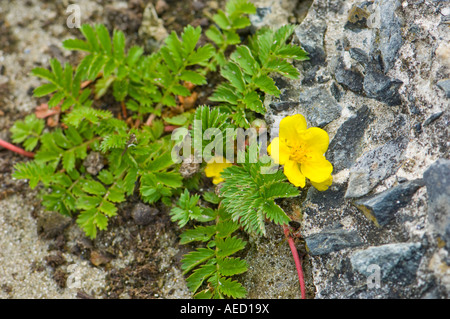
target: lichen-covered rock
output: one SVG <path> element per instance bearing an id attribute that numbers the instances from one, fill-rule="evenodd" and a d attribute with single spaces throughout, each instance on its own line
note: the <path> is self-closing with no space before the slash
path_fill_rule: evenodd
<path id="1" fill-rule="evenodd" d="M 394 187 L 382 192 L 366 198 L 362 198 L 356 201 L 355 204 L 366 216 L 366 217 L 374 222 L 376 226 L 381 227 L 386 225 L 394 218 L 394 214 L 401 208 L 405 206 L 410 202 L 411 198 L 418 189 L 424 185 L 423 180 L 415 180 L 402 183 Z"/>
<path id="2" fill-rule="evenodd" d="M 448 249 L 450 249 L 450 160 L 446 159 L 440 159 L 433 164 L 424 172 L 424 179 L 426 184 L 428 197 L 428 210 L 429 220 L 442 240 L 444 240 Z"/>
<path id="3" fill-rule="evenodd" d="M 367 194 L 380 182 L 394 173 L 403 159 L 403 155 L 407 142 L 404 137 L 399 137 L 371 151 L 365 153 L 361 157 L 350 169 L 349 183 L 345 197 L 348 198 L 360 197 Z"/>
<path id="4" fill-rule="evenodd" d="M 409 284 L 413 282 L 416 276 L 419 264 L 423 254 L 420 243 L 393 243 L 374 247 L 370 247 L 366 249 L 357 251 L 353 253 L 350 260 L 353 268 L 358 272 L 367 277 L 371 275 L 370 266 L 373 265 L 378 266 L 380 271 L 380 279 L 384 281 L 388 281 L 394 284 Z"/>
<path id="5" fill-rule="evenodd" d="M 362 150 L 361 143 L 365 133 L 365 131 L 370 123 L 373 119 L 370 115 L 370 109 L 366 106 L 362 106 L 356 113 L 350 117 L 340 126 L 330 144 L 326 156 L 333 164 L 335 174 L 343 169 L 350 168 L 355 161 L 361 154 Z"/>
<path id="6" fill-rule="evenodd" d="M 339 229 L 324 230 L 318 233 L 309 236 L 305 238 L 309 254 L 313 256 L 323 255 L 338 251 L 347 248 L 359 246 L 363 245 L 363 240 L 357 232 L 338 228 Z"/>
<path id="7" fill-rule="evenodd" d="M 304 190 L 301 196 L 283 202 L 283 208 L 301 223 L 300 232 L 309 248 L 308 261 L 304 266 L 312 281 L 315 298 L 447 298 L 450 291 L 450 258 L 448 210 L 445 172 L 449 156 L 448 127 L 449 117 L 447 81 L 450 77 L 450 65 L 448 19 L 450 8 L 448 1 L 435 1 L 432 6 L 423 1 L 374 0 L 326 1 L 315 0 L 296 30 L 293 42 L 301 44 L 310 55 L 310 61 L 295 63 L 302 75 L 298 80 L 275 80 L 282 93 L 279 98 L 267 97 L 265 103 L 267 110 L 266 118 L 272 137 L 277 136 L 280 121 L 284 116 L 300 113 L 305 115 L 309 125 L 319 125 L 330 134 L 330 143 L 326 156 L 334 166 L 333 183 L 327 191 L 321 193 L 312 187 Z M 371 263 L 380 263 L 381 287 L 369 285 L 367 268 Z M 370 220 L 354 203 L 367 210 Z"/>

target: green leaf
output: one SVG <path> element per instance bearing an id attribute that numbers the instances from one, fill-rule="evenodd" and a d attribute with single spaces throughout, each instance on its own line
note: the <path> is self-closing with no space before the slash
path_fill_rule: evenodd
<path id="1" fill-rule="evenodd" d="M 282 209 L 273 201 L 266 201 L 263 205 L 262 209 L 263 209 L 267 218 L 272 221 L 276 224 L 280 225 L 287 224 L 289 223 L 290 219 Z"/>
<path id="2" fill-rule="evenodd" d="M 211 264 L 206 264 L 195 270 L 187 279 L 187 285 L 190 290 L 194 293 L 196 292 L 206 279 L 207 279 L 214 274 L 216 267 L 215 265 Z"/>
<path id="3" fill-rule="evenodd" d="M 116 186 L 117 187 L 112 187 L 108 189 L 107 199 L 112 202 L 116 202 L 117 203 L 125 201 L 125 197 L 124 190 L 120 189 Z"/>
<path id="4" fill-rule="evenodd" d="M 247 231 L 265 234 L 265 220 L 268 219 L 278 224 L 284 224 L 288 222 L 289 218 L 279 206 L 274 202 L 274 199 L 291 197 L 299 195 L 298 190 L 287 182 L 281 171 L 277 171 L 272 174 L 265 174 L 269 166 L 259 161 L 256 163 L 249 163 L 248 154 L 246 154 L 246 162 L 239 166 L 232 166 L 227 168 L 222 172 L 222 176 L 225 180 L 221 189 L 222 202 L 221 203 L 226 211 L 230 213 L 233 220 L 243 226 Z"/>
<path id="5" fill-rule="evenodd" d="M 221 292 L 227 296 L 235 298 L 242 298 L 246 297 L 247 293 L 245 289 L 240 283 L 229 278 L 226 278 L 220 277 L 219 282 L 218 288 Z"/>
<path id="6" fill-rule="evenodd" d="M 84 35 L 86 39 L 93 51 L 98 51 L 99 47 L 98 41 L 94 30 L 91 26 L 87 24 L 83 24 L 80 29 L 83 35 Z"/>
<path id="7" fill-rule="evenodd" d="M 214 25 L 212 25 L 205 33 L 205 34 L 208 38 L 219 46 L 222 45 L 222 44 L 224 40 L 223 36 L 219 29 Z"/>
<path id="8" fill-rule="evenodd" d="M 49 81 L 53 83 L 56 81 L 56 78 L 54 74 L 50 71 L 44 68 L 39 67 L 32 69 L 32 75 L 42 78 Z"/>
<path id="9" fill-rule="evenodd" d="M 173 94 L 182 96 L 187 97 L 185 96 L 190 96 L 191 92 L 190 94 L 189 88 L 188 90 L 185 86 L 179 85 L 175 85 L 173 86 L 172 86 L 171 90 L 170 90 Z"/>
<path id="10" fill-rule="evenodd" d="M 217 13 L 217 14 L 214 15 L 212 19 L 221 29 L 227 29 L 231 26 L 230 21 L 229 21 L 227 16 L 223 11 L 219 9 Z"/>
<path id="11" fill-rule="evenodd" d="M 55 107 L 56 106 L 64 99 L 65 95 L 66 94 L 62 91 L 55 93 L 49 101 L 48 103 L 48 107 L 51 108 Z"/>
<path id="12" fill-rule="evenodd" d="M 268 63 L 266 67 L 268 69 L 272 72 L 276 72 L 285 76 L 289 78 L 296 79 L 300 74 L 298 70 L 288 62 L 284 60 L 278 59 L 277 59 Z"/>
<path id="13" fill-rule="evenodd" d="M 217 223 L 216 228 L 216 236 L 219 238 L 224 238 L 229 236 L 234 232 L 240 228 L 239 224 L 231 220 L 221 220 Z"/>
<path id="14" fill-rule="evenodd" d="M 122 61 L 124 59 L 125 53 L 124 54 L 125 46 L 125 37 L 123 32 L 122 31 L 114 30 L 113 37 L 113 54 L 114 58 L 118 61 Z"/>
<path id="15" fill-rule="evenodd" d="M 31 189 L 35 188 L 40 181 L 46 186 L 50 184 L 53 173 L 53 168 L 51 165 L 47 165 L 39 163 L 32 161 L 28 161 L 30 162 L 18 163 L 14 166 L 14 171 L 12 176 L 17 179 L 25 179 L 29 180 L 29 185 Z"/>
<path id="16" fill-rule="evenodd" d="M 258 63 L 254 58 L 250 50 L 247 46 L 241 45 L 243 46 L 238 46 L 235 51 L 231 55 L 231 59 L 241 67 L 244 72 L 250 75 L 254 75 L 259 71 L 260 67 Z"/>
<path id="17" fill-rule="evenodd" d="M 108 185 L 112 184 L 114 181 L 114 177 L 111 172 L 105 169 L 102 169 L 99 173 L 97 177 L 103 184 Z"/>
<path id="18" fill-rule="evenodd" d="M 99 55 L 95 57 L 90 66 L 88 74 L 88 78 L 89 80 L 93 80 L 97 77 L 99 73 L 106 63 L 107 61 L 107 57 L 100 55 Z"/>
<path id="19" fill-rule="evenodd" d="M 231 255 L 245 248 L 246 242 L 234 236 L 235 237 L 228 237 L 224 239 L 218 238 L 215 239 L 215 243 L 217 248 L 218 248 L 218 252 L 216 253 L 218 257 L 226 257 Z"/>
<path id="20" fill-rule="evenodd" d="M 195 29 L 193 26 L 189 25 L 185 27 L 181 36 L 182 40 L 182 47 L 186 56 L 187 55 L 189 54 L 194 50 L 197 43 L 201 35 L 201 27 L 197 27 Z"/>
<path id="21" fill-rule="evenodd" d="M 167 152 L 155 158 L 153 161 L 148 164 L 147 169 L 152 172 L 155 172 L 160 171 L 167 168 L 173 164 L 171 153 Z"/>
<path id="22" fill-rule="evenodd" d="M 267 199 L 273 199 L 282 198 L 295 197 L 299 195 L 300 194 L 298 188 L 289 183 L 274 183 L 264 187 L 265 189 L 263 190 Z"/>
<path id="23" fill-rule="evenodd" d="M 280 93 L 281 93 L 278 88 L 277 88 L 273 79 L 266 75 L 262 75 L 254 80 L 254 83 L 263 91 L 268 94 L 273 95 L 277 97 L 279 97 Z"/>
<path id="24" fill-rule="evenodd" d="M 309 60 L 309 58 L 308 53 L 304 51 L 301 47 L 292 45 L 286 45 L 288 46 L 284 46 L 277 50 L 276 54 L 280 57 L 293 59 L 302 61 Z"/>
<path id="25" fill-rule="evenodd" d="M 83 195 L 78 198 L 76 202 L 76 207 L 79 209 L 89 210 L 94 209 L 99 205 L 102 200 L 100 197 Z"/>
<path id="26" fill-rule="evenodd" d="M 288 39 L 292 34 L 294 32 L 296 25 L 286 24 L 277 29 L 274 33 L 273 38 L 274 40 L 272 46 L 272 50 L 276 52 L 276 48 L 278 48 L 283 47 Z"/>
<path id="27" fill-rule="evenodd" d="M 215 204 L 219 204 L 220 200 L 220 198 L 213 192 L 206 192 L 202 194 L 204 195 L 203 196 L 204 200 L 210 203 Z"/>
<path id="28" fill-rule="evenodd" d="M 106 190 L 104 186 L 100 183 L 96 181 L 92 180 L 86 180 L 80 185 L 82 185 L 82 189 L 86 192 L 90 194 L 97 195 L 104 195 L 106 192 Z"/>
<path id="29" fill-rule="evenodd" d="M 173 106 L 173 107 L 177 105 L 175 98 L 174 99 L 173 95 L 167 95 L 167 97 L 166 95 L 162 101 L 163 104 L 169 106 Z"/>
<path id="30" fill-rule="evenodd" d="M 113 94 L 114 98 L 118 101 L 123 101 L 127 95 L 128 94 L 129 82 L 125 79 L 123 80 L 118 80 L 114 81 L 113 86 Z"/>
<path id="31" fill-rule="evenodd" d="M 251 110 L 261 114 L 265 114 L 266 110 L 260 98 L 258 93 L 254 91 L 251 91 L 244 96 L 243 101 L 247 108 Z"/>
<path id="32" fill-rule="evenodd" d="M 231 85 L 232 85 L 240 92 L 244 92 L 245 88 L 245 83 L 243 79 L 243 75 L 238 65 L 232 62 L 228 62 L 221 70 L 221 75 L 229 81 Z"/>
<path id="33" fill-rule="evenodd" d="M 138 61 L 144 52 L 143 48 L 139 46 L 132 46 L 128 52 L 128 54 L 126 60 L 126 62 L 129 67 L 133 67 Z"/>
<path id="34" fill-rule="evenodd" d="M 179 173 L 173 172 L 155 172 L 153 173 L 158 181 L 168 186 L 173 188 L 177 188 L 182 186 L 182 177 Z"/>
<path id="35" fill-rule="evenodd" d="M 193 229 L 189 229 L 183 232 L 180 236 L 180 244 L 185 244 L 190 243 L 194 241 L 198 241 L 205 242 L 209 240 L 215 233 L 216 229 L 217 228 L 213 225 L 209 226 L 200 226 L 196 227 Z"/>
<path id="36" fill-rule="evenodd" d="M 76 221 L 79 226 L 83 229 L 86 235 L 92 239 L 96 237 L 97 233 L 97 229 L 102 230 L 106 229 L 108 222 L 107 217 L 101 213 L 96 209 L 90 209 L 80 213 Z"/>
<path id="37" fill-rule="evenodd" d="M 111 39 L 109 33 L 109 32 L 105 26 L 101 24 L 99 24 L 95 26 L 98 38 L 101 46 L 103 50 L 106 54 L 110 55 L 112 51 Z"/>
<path id="38" fill-rule="evenodd" d="M 68 50 L 77 50 L 89 52 L 92 52 L 92 48 L 90 44 L 82 40 L 78 39 L 68 39 L 63 41 L 63 47 Z"/>
<path id="39" fill-rule="evenodd" d="M 247 271 L 247 263 L 246 261 L 239 258 L 227 258 L 223 259 L 219 259 L 217 260 L 218 270 L 219 274 L 226 276 L 231 276 L 243 273 Z"/>
<path id="40" fill-rule="evenodd" d="M 206 248 L 197 248 L 196 250 L 189 253 L 183 256 L 182 263 L 181 269 L 182 268 L 184 274 L 188 273 L 191 270 L 200 264 L 205 262 L 214 256 L 215 253 L 214 250 Z"/>
<path id="41" fill-rule="evenodd" d="M 45 123 L 43 119 L 38 119 L 35 114 L 31 114 L 27 116 L 22 120 L 16 121 L 10 130 L 12 134 L 12 141 L 15 143 L 21 143 L 31 138 L 35 138 L 36 144 L 39 139 L 45 126 Z M 29 143 L 29 144 L 25 149 L 30 152 L 36 145 L 31 145 L 34 143 Z"/>
<path id="42" fill-rule="evenodd" d="M 58 60 L 53 58 L 53 59 L 50 60 L 51 70 L 52 68 L 53 73 L 55 76 L 55 81 L 59 83 L 63 82 L 62 81 L 62 78 L 63 70 L 61 65 L 59 61 Z"/>
<path id="43" fill-rule="evenodd" d="M 236 18 L 231 18 L 231 22 L 233 27 L 233 29 L 242 29 L 251 25 L 251 22 L 249 18 L 245 17 L 234 17 Z"/>
<path id="44" fill-rule="evenodd" d="M 226 4 L 226 12 L 231 15 L 236 15 L 245 13 L 246 14 L 255 14 L 256 12 L 256 8 L 254 4 L 250 1 L 246 0 L 228 0 Z"/>
<path id="45" fill-rule="evenodd" d="M 180 76 L 180 79 L 187 82 L 190 82 L 195 85 L 201 85 L 206 84 L 206 78 L 202 75 L 196 72 L 186 70 L 182 72 Z"/>
<path id="46" fill-rule="evenodd" d="M 186 188 L 183 194 L 181 194 L 176 206 L 172 208 L 170 212 L 171 220 L 178 223 L 179 227 L 184 227 L 190 220 L 199 218 L 202 214 L 202 210 L 197 204 L 199 199 L 198 195 L 191 196 Z"/>
<path id="47" fill-rule="evenodd" d="M 69 151 L 64 152 L 63 157 L 62 164 L 63 162 L 63 168 L 67 171 L 72 171 L 75 167 L 75 163 L 76 159 L 75 157 L 75 153 L 73 150 L 69 150 Z"/>
<path id="48" fill-rule="evenodd" d="M 187 65 L 191 65 L 198 64 L 202 65 L 206 62 L 214 55 L 215 51 L 214 47 L 212 45 L 208 44 L 199 48 L 189 56 L 187 63 Z"/>
<path id="49" fill-rule="evenodd" d="M 170 118 L 166 117 L 164 119 L 165 122 L 172 125 L 182 126 L 187 123 L 187 122 L 189 119 L 188 115 L 185 113 L 178 115 Z"/>
<path id="50" fill-rule="evenodd" d="M 115 205 L 110 202 L 106 200 L 103 200 L 99 206 L 98 209 L 109 217 L 111 217 L 115 216 L 117 211 L 117 207 Z"/>
<path id="51" fill-rule="evenodd" d="M 234 88 L 230 86 L 225 84 L 220 84 L 216 89 L 213 94 L 209 99 L 212 101 L 219 102 L 225 102 L 233 104 L 237 104 L 238 102 L 239 97 L 236 93 Z"/>
<path id="52" fill-rule="evenodd" d="M 36 97 L 41 97 L 49 94 L 53 92 L 59 88 L 54 84 L 52 83 L 47 83 L 49 84 L 45 84 L 35 89 L 33 93 L 35 94 L 32 94 Z"/>

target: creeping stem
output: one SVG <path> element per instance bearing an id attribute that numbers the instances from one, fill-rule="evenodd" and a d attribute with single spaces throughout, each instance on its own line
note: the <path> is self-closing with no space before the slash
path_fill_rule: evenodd
<path id="1" fill-rule="evenodd" d="M 304 277 L 301 260 L 298 254 L 297 248 L 296 248 L 293 237 L 291 235 L 288 227 L 287 226 L 283 226 L 284 233 L 287 239 L 293 256 L 297 271 L 300 285 L 301 293 L 301 299 L 306 299 L 306 291 L 305 286 Z"/>
<path id="2" fill-rule="evenodd" d="M 7 142 L 1 139 L 0 140 L 0 146 L 1 146 L 9 150 L 19 154 L 30 158 L 34 158 L 34 153 L 30 152 L 28 152 L 22 149 Z"/>

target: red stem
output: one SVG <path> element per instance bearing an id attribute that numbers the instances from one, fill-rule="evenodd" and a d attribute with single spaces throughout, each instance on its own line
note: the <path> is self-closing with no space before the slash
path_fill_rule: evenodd
<path id="1" fill-rule="evenodd" d="M 7 142 L 1 139 L 0 140 L 0 146 L 1 146 L 9 150 L 19 154 L 27 157 L 34 158 L 34 153 L 30 152 L 28 152 L 22 149 Z"/>
<path id="2" fill-rule="evenodd" d="M 306 293 L 305 284 L 302 266 L 301 260 L 298 254 L 298 252 L 294 242 L 294 240 L 290 234 L 289 229 L 287 226 L 283 226 L 283 228 L 285 235 L 287 239 L 293 256 L 297 271 L 300 285 L 301 293 L 301 299 L 306 299 Z"/>
<path id="3" fill-rule="evenodd" d="M 167 132 L 172 132 L 176 129 L 180 127 L 179 126 L 173 125 L 168 125 L 164 127 L 164 131 Z"/>

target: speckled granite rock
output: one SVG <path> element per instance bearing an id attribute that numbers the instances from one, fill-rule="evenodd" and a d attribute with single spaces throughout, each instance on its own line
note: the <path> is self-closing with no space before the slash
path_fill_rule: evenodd
<path id="1" fill-rule="evenodd" d="M 330 134 L 330 146 L 326 155 L 335 167 L 333 185 L 323 193 L 312 188 L 306 189 L 301 197 L 284 202 L 287 209 L 297 213 L 297 221 L 301 222 L 300 233 L 315 247 L 326 247 L 310 254 L 306 268 L 311 273 L 315 298 L 447 298 L 450 291 L 449 247 L 447 247 L 446 214 L 440 204 L 445 187 L 436 187 L 445 181 L 439 177 L 445 158 L 449 158 L 449 112 L 446 86 L 450 73 L 449 33 L 447 19 L 450 9 L 449 1 L 435 1 L 432 6 L 422 1 L 375 0 L 371 1 L 315 0 L 297 29 L 293 41 L 302 44 L 311 57 L 309 61 L 296 64 L 301 73 L 300 79 L 283 81 L 281 98 L 267 98 L 265 104 L 268 110 L 266 118 L 273 137 L 277 136 L 280 120 L 285 116 L 300 113 L 306 116 L 308 126 L 319 125 Z M 374 256 L 379 256 L 378 261 L 388 257 L 391 268 L 380 265 L 381 286 L 370 285 L 368 279 L 372 273 L 360 265 L 377 261 Z M 380 228 L 355 206 L 354 202 L 369 209 Z M 332 106 L 326 120 L 318 120 L 322 106 Z M 347 241 L 349 233 L 351 238 L 361 238 L 356 246 Z M 337 224 L 341 224 L 339 231 L 329 232 Z M 395 278 L 402 278 L 402 285 L 397 285 Z"/>

